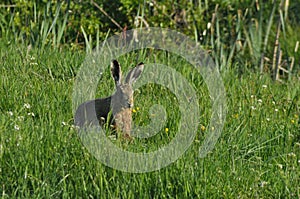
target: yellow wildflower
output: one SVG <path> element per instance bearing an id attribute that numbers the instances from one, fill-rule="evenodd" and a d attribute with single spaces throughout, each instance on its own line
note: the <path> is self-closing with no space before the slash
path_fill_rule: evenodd
<path id="1" fill-rule="evenodd" d="M 206 130 L 206 127 L 202 125 L 201 126 L 201 130 L 204 131 Z"/>

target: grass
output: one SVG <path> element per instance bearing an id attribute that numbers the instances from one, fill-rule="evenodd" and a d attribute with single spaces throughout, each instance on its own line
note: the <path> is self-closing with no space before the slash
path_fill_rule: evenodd
<path id="1" fill-rule="evenodd" d="M 224 70 L 222 74 L 227 94 L 228 113 L 223 132 L 214 149 L 204 158 L 198 158 L 199 148 L 207 132 L 211 111 L 210 97 L 204 82 L 187 63 L 172 55 L 158 54 L 155 60 L 173 67 L 189 80 L 197 91 L 201 115 L 199 115 L 199 126 L 196 137 L 192 145 L 181 158 L 167 167 L 155 172 L 136 174 L 122 172 L 105 166 L 94 158 L 82 144 L 73 126 L 72 101 L 73 84 L 78 70 L 85 57 L 84 52 L 64 51 L 49 49 L 39 50 L 34 48 L 27 53 L 27 49 L 21 46 L 1 44 L 0 53 L 2 64 L 0 71 L 1 76 L 0 93 L 0 191 L 2 198 L 73 198 L 77 197 L 94 198 L 192 198 L 200 197 L 220 198 L 300 198 L 300 129 L 299 125 L 300 85 L 296 80 L 281 84 L 272 81 L 269 76 L 246 72 L 241 76 L 237 76 L 233 69 Z M 147 139 L 138 139 L 131 145 L 120 144 L 124 148 L 135 151 L 153 150 L 168 143 L 175 135 L 180 117 L 177 102 L 171 92 L 164 88 L 153 84 L 142 86 L 136 94 L 135 106 L 140 108 L 134 115 L 135 123 L 142 125 L 149 120 L 148 109 L 157 102 L 164 106 L 169 116 L 165 127 L 154 137 Z M 97 96 L 108 96 L 114 88 L 108 69 L 99 83 Z M 125 55 L 118 60 L 123 64 L 125 71 L 132 66 L 133 55 Z M 152 56 L 142 56 L 144 63 L 153 63 Z M 164 128 L 170 129 L 167 133 Z"/>

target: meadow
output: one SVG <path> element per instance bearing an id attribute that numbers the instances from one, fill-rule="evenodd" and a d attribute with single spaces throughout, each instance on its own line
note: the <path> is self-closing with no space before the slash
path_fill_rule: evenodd
<path id="1" fill-rule="evenodd" d="M 173 1 L 144 1 L 143 5 L 137 0 L 104 1 L 98 4 L 93 1 L 27 1 L 15 0 L 0 4 L 0 190 L 1 198 L 300 198 L 300 118 L 299 29 L 299 2 L 286 0 L 265 2 L 259 0 L 231 1 L 184 1 L 180 3 Z M 163 64 L 171 68 L 187 80 L 196 92 L 197 102 L 199 111 L 187 129 L 196 127 L 196 133 L 191 145 L 182 156 L 171 164 L 156 171 L 137 173 L 124 172 L 105 165 L 94 156 L 83 143 L 74 122 L 73 96 L 76 79 L 85 60 L 94 49 L 100 49 L 102 41 L 117 33 L 123 35 L 129 28 L 152 27 L 166 27 L 188 35 L 211 56 L 220 72 L 226 92 L 227 115 L 222 132 L 213 149 L 204 157 L 199 157 L 199 150 L 214 126 L 210 124 L 212 113 L 212 97 L 204 79 L 191 64 L 179 56 L 162 50 L 145 49 L 133 51 L 114 58 L 120 62 L 125 73 L 139 62 L 147 64 Z M 153 107 L 164 108 L 166 119 L 156 135 L 146 138 L 137 138 L 132 142 L 114 138 L 108 127 L 106 135 L 114 145 L 124 150 L 137 153 L 152 152 L 170 144 L 178 133 L 183 117 L 181 112 L 179 100 L 172 90 L 156 83 L 148 83 L 135 90 L 134 97 L 133 121 L 135 125 L 146 126 L 151 122 L 156 113 Z M 98 64 L 103 69 L 101 78 L 97 82 L 96 97 L 106 97 L 114 92 L 114 83 L 109 72 L 109 65 Z M 124 161 L 124 165 L 134 166 L 132 162 Z M 283 70 L 275 69 L 283 66 Z M 175 81 L 169 84 L 179 83 Z"/>
<path id="2" fill-rule="evenodd" d="M 42 50 L 35 49 L 29 50 L 25 47 L 2 43 L 0 54 L 2 65 L 0 69 L 1 78 L 0 119 L 0 182 L 1 198 L 73 198 L 77 197 L 92 198 L 216 198 L 300 198 L 300 145 L 299 106 L 300 86 L 297 78 L 284 84 L 273 81 L 269 75 L 249 72 L 240 76 L 232 69 L 221 73 L 226 90 L 228 111 L 224 129 L 214 149 L 204 158 L 199 157 L 199 149 L 206 134 L 211 112 L 211 103 L 207 89 L 201 77 L 191 76 L 193 72 L 185 62 L 161 53 L 155 61 L 172 65 L 191 81 L 198 94 L 200 111 L 198 131 L 191 147 L 174 163 L 157 171 L 137 174 L 122 172 L 103 165 L 83 145 L 73 124 L 72 101 L 73 86 L 77 72 L 85 57 L 85 53 L 81 51 L 61 50 L 49 48 Z M 132 144 L 118 144 L 126 149 L 136 151 L 153 150 L 168 143 L 174 137 L 180 116 L 174 95 L 166 89 L 151 84 L 140 88 L 135 94 L 135 105 L 134 122 L 141 125 L 148 120 L 148 109 L 155 100 L 166 107 L 168 115 L 166 126 L 156 136 L 146 139 L 138 139 Z M 113 92 L 113 82 L 107 69 L 103 78 L 98 83 L 97 95 L 106 96 Z M 125 69 L 133 67 L 132 55 L 127 55 L 119 58 Z M 145 63 L 153 61 L 150 56 L 141 56 Z"/>

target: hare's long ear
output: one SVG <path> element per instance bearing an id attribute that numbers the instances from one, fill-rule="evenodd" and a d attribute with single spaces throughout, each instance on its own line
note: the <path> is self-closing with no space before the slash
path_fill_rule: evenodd
<path id="1" fill-rule="evenodd" d="M 144 65 L 142 62 L 140 63 L 134 68 L 129 72 L 125 80 L 125 83 L 127 83 L 131 84 L 137 80 L 143 71 L 144 67 Z"/>
<path id="2" fill-rule="evenodd" d="M 115 82 L 116 87 L 117 86 L 121 84 L 121 82 L 122 74 L 120 65 L 117 60 L 112 60 L 111 65 L 111 74 Z"/>

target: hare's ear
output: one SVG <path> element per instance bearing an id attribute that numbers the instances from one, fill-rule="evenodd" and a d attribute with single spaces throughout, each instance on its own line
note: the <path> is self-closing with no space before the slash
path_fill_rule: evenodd
<path id="1" fill-rule="evenodd" d="M 121 84 L 121 77 L 122 77 L 120 64 L 119 64 L 117 60 L 112 60 L 111 65 L 111 74 L 115 82 L 116 86 Z"/>
<path id="2" fill-rule="evenodd" d="M 143 71 L 144 67 L 144 65 L 142 62 L 140 63 L 134 68 L 129 72 L 125 80 L 125 83 L 127 83 L 131 84 L 137 80 Z"/>

